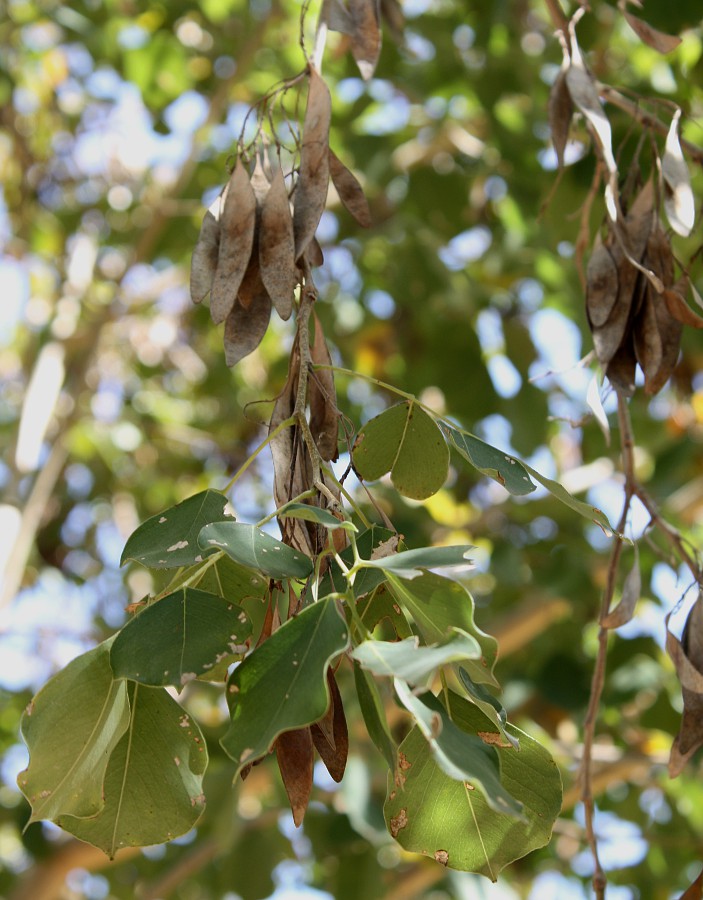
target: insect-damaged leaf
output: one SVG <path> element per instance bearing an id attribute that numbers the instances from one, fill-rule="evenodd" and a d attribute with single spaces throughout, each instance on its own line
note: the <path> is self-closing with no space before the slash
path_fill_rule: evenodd
<path id="1" fill-rule="evenodd" d="M 305 578 L 312 572 L 312 562 L 309 557 L 270 536 L 254 525 L 231 522 L 210 524 L 202 529 L 198 538 L 200 546 L 204 549 L 215 548 L 224 550 L 234 561 L 263 573 L 272 578 Z"/>
<path id="2" fill-rule="evenodd" d="M 331 599 L 319 601 L 286 622 L 244 660 L 233 672 L 228 682 L 227 697 L 231 712 L 231 725 L 221 742 L 225 751 L 236 763 L 236 775 L 246 764 L 264 756 L 280 733 L 310 725 L 324 716 L 329 704 L 329 690 L 326 674 L 330 662 L 347 648 L 349 637 L 346 625 L 339 613 L 335 601 Z"/>
<path id="3" fill-rule="evenodd" d="M 353 174 L 339 159 L 330 148 L 329 153 L 329 164 L 332 181 L 341 202 L 347 210 L 361 227 L 368 228 L 372 223 L 369 207 L 361 185 Z"/>
<path id="4" fill-rule="evenodd" d="M 635 545 L 635 558 L 632 568 L 625 578 L 620 603 L 601 620 L 601 624 L 604 628 L 613 629 L 620 627 L 628 623 L 633 617 L 636 605 L 641 596 L 641 577 L 637 545 Z"/>
<path id="5" fill-rule="evenodd" d="M 190 830 L 202 814 L 205 804 L 201 781 L 209 760 L 204 739 L 197 725 L 163 688 L 151 688 L 136 684 L 130 694 L 132 713 L 129 729 L 111 755 L 104 783 L 105 806 L 96 817 L 85 819 L 62 815 L 57 824 L 80 839 L 100 848 L 112 858 L 119 849 L 130 846 L 141 847 L 165 842 Z"/>
<path id="6" fill-rule="evenodd" d="M 241 294 L 236 300 L 226 319 L 224 338 L 225 358 L 226 364 L 231 367 L 255 350 L 261 342 L 269 325 L 271 310 L 271 299 L 264 288 L 252 297 L 249 307 L 245 308 L 241 301 Z"/>
<path id="7" fill-rule="evenodd" d="M 312 241 L 325 206 L 329 180 L 329 158 L 328 154 L 331 111 L 331 100 L 329 91 L 323 79 L 315 69 L 311 67 L 306 111 L 303 128 L 302 145 L 298 180 L 294 195 L 294 212 L 293 217 L 295 244 L 295 260 L 300 259 Z"/>
<path id="8" fill-rule="evenodd" d="M 550 92 L 548 109 L 550 130 L 559 168 L 564 167 L 564 153 L 568 138 L 574 107 L 566 80 L 566 69 L 562 68 L 558 74 Z"/>
<path id="9" fill-rule="evenodd" d="M 309 379 L 310 430 L 323 460 L 334 461 L 338 458 L 338 439 L 339 417 L 333 371 L 328 368 L 314 370 Z M 311 359 L 314 365 L 323 366 L 332 366 L 332 361 L 321 324 L 316 314 L 314 314 L 314 343 L 311 349 Z"/>
<path id="10" fill-rule="evenodd" d="M 126 682 L 115 681 L 109 662 L 109 641 L 75 659 L 49 680 L 30 703 L 22 718 L 21 730 L 30 754 L 29 767 L 18 775 L 18 785 L 32 807 L 29 823 L 46 818 L 55 821 L 61 816 L 91 817 L 99 813 L 104 804 L 103 783 L 110 756 L 130 724 Z"/>
<path id="11" fill-rule="evenodd" d="M 666 54 L 672 51 L 678 47 L 682 40 L 680 37 L 662 32 L 656 29 L 643 20 L 631 14 L 622 3 L 621 7 L 624 15 L 629 25 L 642 41 L 648 46 L 662 54 Z"/>
<path id="12" fill-rule="evenodd" d="M 233 307 L 251 257 L 254 240 L 256 217 L 256 198 L 246 170 L 239 158 L 230 179 L 226 198 L 220 219 L 220 239 L 218 259 L 211 297 L 211 317 L 217 325 L 225 320 Z"/>
<path id="13" fill-rule="evenodd" d="M 547 843 L 561 806 L 562 790 L 558 768 L 546 750 L 530 737 L 509 725 L 510 734 L 520 739 L 520 752 L 504 747 L 501 741 L 485 747 L 497 755 L 500 765 L 500 784 L 522 807 L 523 821 L 492 810 L 485 797 L 469 780 L 457 780 L 448 776 L 433 758 L 430 746 L 418 728 L 414 728 L 399 748 L 398 763 L 399 787 L 390 776 L 384 813 L 390 833 L 405 849 L 424 854 L 451 868 L 479 873 L 495 881 L 500 870 L 514 860 Z M 496 734 L 491 723 L 472 705 L 450 692 L 450 713 L 455 726 L 468 736 Z"/>
<path id="14" fill-rule="evenodd" d="M 328 669 L 327 677 L 330 694 L 330 704 L 324 717 L 310 726 L 313 743 L 330 775 L 337 784 L 341 781 L 345 771 L 349 745 L 347 725 L 341 696 L 333 671 Z"/>
<path id="15" fill-rule="evenodd" d="M 313 745 L 310 727 L 283 732 L 278 738 L 275 745 L 278 765 L 291 808 L 295 826 L 301 826 L 309 801 L 313 784 Z"/>
<path id="16" fill-rule="evenodd" d="M 377 480 L 390 471 L 393 484 L 400 493 L 413 499 L 422 500 L 436 493 L 443 485 L 448 474 L 449 451 L 440 429 L 431 417 L 414 402 L 408 401 L 391 407 L 365 424 L 357 436 L 352 453 L 354 466 L 362 478 L 370 481 Z"/>
<path id="17" fill-rule="evenodd" d="M 190 565 L 200 560 L 205 555 L 198 545 L 198 536 L 203 526 L 212 522 L 232 520 L 231 516 L 224 514 L 228 498 L 216 491 L 208 490 L 193 496 L 149 519 L 137 528 L 127 541 L 121 557 L 120 565 L 131 559 L 149 568 L 160 569 L 174 568 Z"/>
<path id="18" fill-rule="evenodd" d="M 182 588 L 147 607 L 125 625 L 116 637 L 110 652 L 110 663 L 116 676 L 153 686 L 171 685 L 180 688 L 193 679 L 207 673 L 223 660 L 244 653 L 244 643 L 251 634 L 252 626 L 244 610 L 220 597 L 195 588 Z"/>
<path id="19" fill-rule="evenodd" d="M 262 207 L 259 240 L 259 257 L 261 278 L 277 312 L 282 319 L 287 320 L 292 313 L 294 289 L 297 283 L 297 276 L 295 262 L 295 243 L 290 205 L 282 170 L 278 168 Z"/>
<path id="20" fill-rule="evenodd" d="M 695 222 L 695 201 L 691 186 L 689 172 L 683 156 L 678 132 L 681 114 L 681 110 L 677 109 L 667 135 L 664 155 L 662 159 L 662 173 L 666 186 L 664 202 L 667 217 L 674 231 L 685 237 L 691 233 Z"/>
<path id="21" fill-rule="evenodd" d="M 668 628 L 670 613 L 666 618 L 666 649 L 673 661 L 682 686 L 684 708 L 681 726 L 672 747 L 669 763 L 669 773 L 672 778 L 678 776 L 683 770 L 686 763 L 699 747 L 703 745 L 703 599 L 700 593 L 689 613 L 680 642 Z"/>
<path id="22" fill-rule="evenodd" d="M 224 201 L 224 194 L 220 194 L 213 202 L 206 212 L 203 221 L 198 239 L 191 258 L 190 290 L 191 298 L 194 303 L 200 303 L 211 290 L 217 266 L 220 240 L 220 217 Z"/>
<path id="23" fill-rule="evenodd" d="M 368 80 L 373 76 L 381 50 L 381 44 L 382 38 L 379 21 L 379 0 L 348 0 L 348 10 L 352 23 L 351 42 L 353 55 L 363 79 Z"/>

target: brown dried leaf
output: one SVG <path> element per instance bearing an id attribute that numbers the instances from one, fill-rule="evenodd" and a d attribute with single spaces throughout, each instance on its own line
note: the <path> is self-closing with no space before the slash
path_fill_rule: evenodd
<path id="1" fill-rule="evenodd" d="M 341 781 L 345 770 L 348 753 L 348 730 L 341 696 L 333 673 L 330 668 L 327 674 L 331 700 L 325 719 L 311 726 L 311 734 L 314 745 L 333 780 L 337 782 Z"/>
<path id="2" fill-rule="evenodd" d="M 549 122 L 553 145 L 557 158 L 559 169 L 564 167 L 564 152 L 568 139 L 574 107 L 566 79 L 566 69 L 561 69 L 550 91 L 548 110 Z"/>
<path id="3" fill-rule="evenodd" d="M 339 159 L 330 148 L 329 153 L 329 165 L 331 178 L 340 200 L 343 205 L 361 227 L 368 228 L 372 223 L 369 207 L 361 185 L 353 174 Z"/>
<path id="4" fill-rule="evenodd" d="M 226 320 L 224 338 L 225 356 L 226 364 L 231 367 L 255 350 L 259 345 L 264 336 L 269 324 L 271 309 L 271 300 L 265 291 L 254 296 L 249 308 L 245 308 L 238 297 Z"/>
<path id="5" fill-rule="evenodd" d="M 293 306 L 294 290 L 298 280 L 295 263 L 295 243 L 293 233 L 293 224 L 288 196 L 282 170 L 278 168 L 262 207 L 259 240 L 259 257 L 262 280 L 280 317 L 286 321 L 290 316 Z"/>
<path id="6" fill-rule="evenodd" d="M 336 393 L 333 372 L 327 368 L 311 372 L 309 383 L 310 428 L 321 457 L 327 461 L 335 461 L 338 457 L 338 436 L 339 414 L 336 401 Z M 325 339 L 322 327 L 316 314 L 314 314 L 314 344 L 311 348 L 311 360 L 316 365 L 333 365 Z"/>
<path id="7" fill-rule="evenodd" d="M 586 273 L 587 286 L 586 293 L 586 302 L 588 319 L 591 326 L 597 328 L 603 326 L 610 316 L 618 296 L 618 270 L 610 250 L 598 237 L 587 266 Z"/>
<path id="8" fill-rule="evenodd" d="M 650 47 L 662 54 L 666 54 L 672 51 L 678 47 L 682 40 L 680 37 L 662 32 L 656 29 L 643 20 L 633 15 L 625 9 L 622 10 L 629 25 L 642 41 Z"/>
<path id="9" fill-rule="evenodd" d="M 689 173 L 682 152 L 678 130 L 682 110 L 678 109 L 674 116 L 667 136 L 664 155 L 662 159 L 662 173 L 666 188 L 664 202 L 665 210 L 671 226 L 676 233 L 685 237 L 691 233 L 695 222 L 695 201 L 691 186 Z"/>
<path id="10" fill-rule="evenodd" d="M 276 742 L 277 761 L 292 810 L 295 826 L 301 826 L 311 795 L 313 782 L 313 745 L 310 727 L 285 732 L 280 735 Z"/>
<path id="11" fill-rule="evenodd" d="M 602 627 L 609 629 L 615 629 L 628 623 L 633 617 L 636 605 L 641 595 L 641 577 L 637 545 L 635 545 L 635 559 L 632 568 L 626 577 L 624 581 L 620 603 L 601 620 Z"/>
<path id="12" fill-rule="evenodd" d="M 681 727 L 672 747 L 669 765 L 669 773 L 672 778 L 680 774 L 688 760 L 703 743 L 703 598 L 699 595 L 689 613 L 680 643 L 668 628 L 669 615 L 667 619 L 666 649 L 673 661 L 682 686 L 684 709 Z"/>
<path id="13" fill-rule="evenodd" d="M 223 196 L 219 195 L 205 213 L 198 240 L 194 249 L 191 262 L 190 289 L 191 298 L 194 303 L 200 303 L 211 290 L 217 266 L 220 240 L 220 216 L 223 203 Z"/>
<path id="14" fill-rule="evenodd" d="M 239 158 L 229 182 L 229 188 L 220 220 L 221 232 L 217 267 L 211 295 L 211 317 L 217 325 L 225 320 L 234 306 L 238 291 L 247 269 L 253 248 L 256 219 L 256 198 L 247 173 Z"/>
<path id="15" fill-rule="evenodd" d="M 373 75 L 380 55 L 382 38 L 379 21 L 379 0 L 348 0 L 348 8 L 353 27 L 351 35 L 351 48 L 362 78 L 368 81 Z"/>
<path id="16" fill-rule="evenodd" d="M 306 112 L 304 121 L 299 176 L 294 197 L 294 211 L 295 259 L 299 260 L 312 240 L 325 207 L 329 178 L 329 160 L 328 153 L 331 112 L 331 100 L 329 91 L 324 81 L 315 69 L 311 67 Z"/>

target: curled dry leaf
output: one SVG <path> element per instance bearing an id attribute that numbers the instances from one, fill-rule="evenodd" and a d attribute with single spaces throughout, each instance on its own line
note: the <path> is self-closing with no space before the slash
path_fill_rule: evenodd
<path id="1" fill-rule="evenodd" d="M 283 732 L 276 740 L 276 752 L 278 764 L 291 807 L 295 826 L 301 826 L 307 808 L 312 790 L 313 778 L 313 745 L 310 727 Z"/>
<path id="2" fill-rule="evenodd" d="M 216 198 L 205 213 L 198 240 L 194 249 L 191 262 L 190 287 L 191 300 L 195 303 L 200 303 L 211 290 L 217 266 L 220 241 L 220 217 L 224 201 L 224 192 Z"/>
<path id="3" fill-rule="evenodd" d="M 338 436 L 339 414 L 336 401 L 336 393 L 333 372 L 329 369 L 320 369 L 311 373 L 309 384 L 310 429 L 321 456 L 325 461 L 335 461 L 338 457 Z M 311 360 L 316 365 L 332 366 L 332 361 L 320 322 L 316 314 L 314 314 L 314 343 L 311 349 Z"/>
<path id="4" fill-rule="evenodd" d="M 620 603 L 601 620 L 601 624 L 604 628 L 613 629 L 620 627 L 628 623 L 633 617 L 636 605 L 641 595 L 641 577 L 637 545 L 635 543 L 635 558 L 632 569 L 625 578 Z"/>
<path id="5" fill-rule="evenodd" d="M 361 75 L 364 80 L 370 79 L 373 75 L 380 55 L 382 39 L 379 18 L 379 0 L 348 0 L 348 9 L 352 23 L 351 42 L 352 53 L 359 69 Z"/>
<path id="6" fill-rule="evenodd" d="M 331 178 L 341 202 L 361 227 L 368 228 L 372 224 L 369 206 L 360 183 L 353 174 L 339 159 L 330 148 L 329 153 L 329 165 Z"/>
<path id="7" fill-rule="evenodd" d="M 683 156 L 678 132 L 681 113 L 680 109 L 675 113 L 667 136 L 664 155 L 662 159 L 662 173 L 665 183 L 665 193 L 664 204 L 667 217 L 674 231 L 685 237 L 691 233 L 695 222 L 695 201 L 691 186 L 689 172 Z"/>
<path id="8" fill-rule="evenodd" d="M 344 775 L 348 753 L 348 730 L 341 696 L 332 670 L 328 669 L 327 677 L 330 694 L 330 705 L 325 718 L 318 723 L 313 724 L 310 729 L 314 745 L 333 780 L 339 783 Z"/>
<path id="9" fill-rule="evenodd" d="M 299 260 L 312 240 L 325 207 L 329 178 L 329 160 L 328 153 L 331 112 L 331 100 L 329 91 L 323 79 L 312 66 L 309 75 L 309 88 L 303 130 L 299 175 L 294 197 L 294 213 L 295 259 Z"/>
<path id="10" fill-rule="evenodd" d="M 682 686 L 684 708 L 681 726 L 672 746 L 669 764 L 669 773 L 672 778 L 680 774 L 688 760 L 703 743 L 703 598 L 699 595 L 690 612 L 680 642 L 668 628 L 669 616 L 667 618 L 666 649 L 673 661 Z"/>
<path id="11" fill-rule="evenodd" d="M 662 54 L 666 54 L 671 52 L 678 47 L 682 40 L 680 37 L 662 32 L 654 28 L 646 22 L 623 8 L 623 13 L 629 25 L 642 41 L 650 47 Z"/>
<path id="12" fill-rule="evenodd" d="M 566 69 L 564 66 L 560 71 L 550 91 L 548 108 L 549 122 L 553 146 L 557 157 L 558 167 L 563 169 L 564 163 L 564 153 L 568 139 L 574 107 L 566 79 Z"/>
<path id="13" fill-rule="evenodd" d="M 294 291 L 298 280 L 295 263 L 295 245 L 289 200 L 282 171 L 279 167 L 274 176 L 273 181 L 262 206 L 259 239 L 259 257 L 261 277 L 276 310 L 282 319 L 287 320 L 292 313 Z"/>
<path id="14" fill-rule="evenodd" d="M 247 173 L 239 158 L 230 179 L 228 192 L 220 219 L 221 231 L 217 267 L 211 295 L 211 317 L 217 325 L 226 319 L 233 307 L 252 254 L 256 221 L 256 198 Z"/>
<path id="15" fill-rule="evenodd" d="M 224 337 L 225 359 L 228 366 L 233 366 L 256 349 L 259 345 L 264 336 L 269 324 L 271 309 L 271 300 L 265 291 L 254 296 L 249 307 L 245 308 L 238 297 L 226 320 Z"/>

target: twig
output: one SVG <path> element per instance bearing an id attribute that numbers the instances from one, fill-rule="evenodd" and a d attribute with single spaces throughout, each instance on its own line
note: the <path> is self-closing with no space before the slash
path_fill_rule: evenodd
<path id="1" fill-rule="evenodd" d="M 698 584 L 703 585 L 703 571 L 695 555 L 690 552 L 685 545 L 685 541 L 681 534 L 662 517 L 655 503 L 642 486 L 635 482 L 633 485 L 634 493 L 642 503 L 651 517 L 651 521 L 665 537 L 674 551 L 685 564 Z"/>
<path id="2" fill-rule="evenodd" d="M 545 0 L 546 5 L 550 18 L 555 29 L 563 35 L 564 40 L 568 41 L 568 20 L 560 4 L 559 0 Z"/>

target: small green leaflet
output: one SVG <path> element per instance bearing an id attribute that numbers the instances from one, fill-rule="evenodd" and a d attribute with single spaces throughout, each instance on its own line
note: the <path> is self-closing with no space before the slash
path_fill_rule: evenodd
<path id="1" fill-rule="evenodd" d="M 243 609 L 215 595 L 191 588 L 182 588 L 147 607 L 127 624 L 116 637 L 110 652 L 110 662 L 116 677 L 129 679 L 151 686 L 173 685 L 179 688 L 197 677 L 205 674 L 224 660 L 245 652 L 244 642 L 251 634 L 251 623 Z"/>
<path id="2" fill-rule="evenodd" d="M 366 567 L 378 568 L 386 572 L 395 574 L 404 579 L 413 579 L 421 575 L 423 569 L 446 567 L 470 568 L 474 563 L 467 555 L 473 548 L 472 544 L 450 546 L 428 547 L 410 550 L 392 554 L 378 559 L 363 561 Z"/>
<path id="3" fill-rule="evenodd" d="M 246 764 L 266 755 L 277 736 L 285 731 L 304 727 L 322 718 L 330 702 L 326 674 L 329 663 L 347 648 L 349 641 L 348 631 L 333 599 L 313 604 L 285 623 L 257 648 L 233 671 L 227 686 L 227 698 L 231 713 L 231 725 L 221 741 L 222 747 L 237 765 L 235 777 Z"/>
<path id="4" fill-rule="evenodd" d="M 224 510 L 228 499 L 222 494 L 211 489 L 195 495 L 151 518 L 138 527 L 128 540 L 121 557 L 120 565 L 131 559 L 151 569 L 167 569 L 190 565 L 201 560 L 204 553 L 198 542 L 198 536 L 203 526 L 211 522 L 231 521 L 232 516 L 226 516 Z"/>
<path id="5" fill-rule="evenodd" d="M 509 794 L 501 783 L 499 759 L 496 750 L 479 736 L 462 730 L 454 724 L 446 710 L 435 696 L 429 692 L 417 697 L 403 680 L 396 679 L 394 685 L 399 699 L 414 718 L 420 731 L 428 743 L 433 758 L 444 774 L 460 782 L 468 782 L 470 786 L 481 790 L 491 810 L 500 814 L 522 818 L 522 804 Z"/>
<path id="6" fill-rule="evenodd" d="M 451 717 L 455 725 L 468 735 L 481 736 L 494 747 L 500 762 L 500 780 L 504 789 L 522 805 L 523 821 L 494 811 L 482 793 L 469 787 L 471 783 L 450 778 L 435 761 L 429 744 L 418 728 L 414 728 L 399 747 L 399 774 L 403 776 L 402 786 L 396 788 L 390 776 L 384 812 L 390 833 L 406 850 L 424 854 L 451 868 L 479 873 L 495 881 L 500 870 L 513 861 L 548 843 L 554 822 L 560 812 L 562 796 L 561 781 L 557 766 L 547 751 L 531 738 L 512 726 L 508 726 L 512 736 L 520 738 L 521 751 L 503 747 L 491 724 L 475 706 L 449 693 Z"/>
<path id="7" fill-rule="evenodd" d="M 532 492 L 537 489 L 530 479 L 523 464 L 519 461 L 462 429 L 451 426 L 445 422 L 440 422 L 440 426 L 450 444 L 473 466 L 483 474 L 497 481 L 513 495 L 524 495 Z"/>
<path id="8" fill-rule="evenodd" d="M 56 823 L 80 839 L 100 848 L 111 858 L 123 847 L 163 843 L 189 831 L 198 820 L 205 806 L 201 781 L 209 760 L 205 742 L 198 727 L 164 689 L 134 685 L 131 698 L 132 714 L 129 729 L 111 755 L 104 783 L 104 806 L 98 815 L 87 820 L 63 815 Z"/>
<path id="9" fill-rule="evenodd" d="M 481 647 L 477 640 L 469 634 L 454 628 L 451 636 L 442 643 L 425 646 L 420 646 L 418 637 L 411 637 L 396 642 L 368 640 L 356 647 L 351 655 L 365 668 L 377 676 L 388 676 L 398 678 L 413 685 L 421 685 L 443 665 L 468 659 L 480 659 L 482 655 Z"/>
<path id="10" fill-rule="evenodd" d="M 360 664 L 354 663 L 354 678 L 360 707 L 369 736 L 374 744 L 385 759 L 391 772 L 395 767 L 397 748 L 391 736 L 386 717 L 384 705 L 379 693 L 378 687 L 370 674 L 361 668 Z"/>
<path id="11" fill-rule="evenodd" d="M 352 452 L 352 458 L 355 469 L 364 480 L 375 481 L 390 471 L 393 484 L 402 495 L 417 500 L 423 500 L 433 495 L 442 487 L 448 475 L 449 451 L 442 434 L 434 420 L 414 401 L 408 401 L 391 407 L 365 424 L 358 433 Z"/>
<path id="12" fill-rule="evenodd" d="M 312 560 L 300 551 L 295 550 L 264 532 L 256 526 L 232 522 L 221 522 L 208 525 L 201 530 L 198 540 L 200 547 L 204 550 L 221 549 L 236 562 L 256 570 L 272 578 L 291 578 L 305 579 L 312 571 L 313 567 Z"/>
<path id="13" fill-rule="evenodd" d="M 30 752 L 29 767 L 18 775 L 18 785 L 32 807 L 29 823 L 42 819 L 55 820 L 64 813 L 79 817 L 95 816 L 104 805 L 102 791 L 105 774 L 111 754 L 128 727 L 130 715 L 126 683 L 114 681 L 109 661 L 109 641 L 76 658 L 46 684 L 30 703 L 22 718 L 21 731 Z"/>
<path id="14" fill-rule="evenodd" d="M 474 603 L 468 591 L 459 583 L 432 573 L 426 573 L 411 581 L 406 581 L 389 572 L 388 581 L 389 587 L 397 602 L 411 614 L 423 638 L 428 644 L 441 643 L 456 629 L 473 636 L 478 641 L 482 651 L 481 658 L 469 666 L 474 680 L 499 687 L 493 672 L 497 651 L 497 643 L 495 639 L 481 631 L 474 623 Z"/>
<path id="15" fill-rule="evenodd" d="M 328 510 L 302 503 L 290 503 L 281 508 L 278 515 L 279 518 L 296 518 L 315 523 L 331 530 L 341 528 L 347 531 L 354 532 L 358 530 L 352 522 L 338 519 Z"/>

